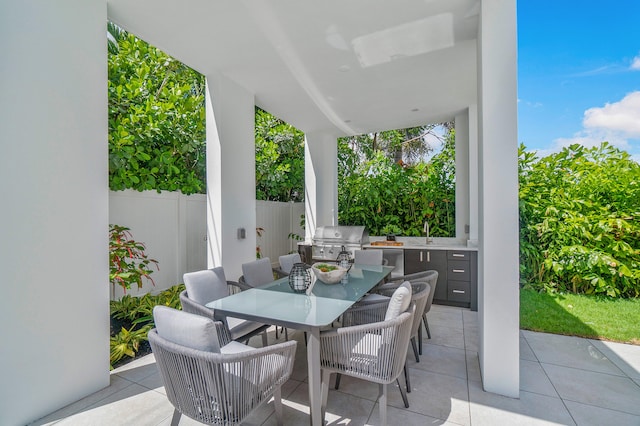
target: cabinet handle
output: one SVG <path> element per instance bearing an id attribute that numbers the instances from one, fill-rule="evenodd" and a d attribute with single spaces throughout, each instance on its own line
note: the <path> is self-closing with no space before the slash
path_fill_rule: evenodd
<path id="1" fill-rule="evenodd" d="M 466 256 L 464 254 L 454 253 L 451 255 L 454 257 L 458 257 L 462 258 Z"/>
<path id="2" fill-rule="evenodd" d="M 430 262 L 430 253 L 428 250 L 427 255 L 427 262 Z"/>
<path id="3" fill-rule="evenodd" d="M 453 293 L 462 294 L 463 294 L 466 292 L 462 290 L 452 290 Z"/>
<path id="4" fill-rule="evenodd" d="M 463 269 L 452 269 L 452 272 L 457 273 L 463 273 L 466 271 Z"/>
<path id="5" fill-rule="evenodd" d="M 424 261 L 423 256 L 424 252 L 422 251 L 420 251 L 420 262 L 423 262 Z"/>

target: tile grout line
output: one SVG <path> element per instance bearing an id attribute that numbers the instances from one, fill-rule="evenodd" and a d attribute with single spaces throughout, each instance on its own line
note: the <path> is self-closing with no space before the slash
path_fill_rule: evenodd
<path id="1" fill-rule="evenodd" d="M 522 334 L 523 337 L 527 345 L 536 359 L 536 363 L 538 364 L 544 375 L 551 385 L 558 396 L 568 414 L 576 426 L 578 424 L 571 411 L 562 397 L 556 386 L 548 375 L 547 371 L 543 368 L 542 364 L 543 364 L 533 348 L 529 343 L 528 338 L 527 340 L 526 334 Z"/>

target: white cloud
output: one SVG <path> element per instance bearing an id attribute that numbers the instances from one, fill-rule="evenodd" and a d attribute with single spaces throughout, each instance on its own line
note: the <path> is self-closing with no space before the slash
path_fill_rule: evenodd
<path id="1" fill-rule="evenodd" d="M 600 145 L 602 142 L 606 141 L 620 149 L 628 151 L 631 147 L 627 138 L 624 137 L 618 132 L 609 131 L 601 129 L 586 129 L 576 133 L 573 137 L 567 138 L 559 138 L 554 141 L 555 147 L 552 152 L 556 152 L 573 144 L 579 144 L 589 148 Z"/>
<path id="2" fill-rule="evenodd" d="M 632 63 L 630 67 L 631 70 L 640 70 L 640 55 L 638 56 L 636 56 L 632 61 Z"/>
<path id="3" fill-rule="evenodd" d="M 594 107 L 585 111 L 583 121 L 583 129 L 576 133 L 572 137 L 555 139 L 552 147 L 538 151 L 538 156 L 541 157 L 558 152 L 569 145 L 578 144 L 588 147 L 598 146 L 605 140 L 612 145 L 631 154 L 634 159 L 639 158 L 638 147 L 638 139 L 640 139 L 640 91 L 636 91 L 625 96 L 622 100 L 612 103 L 608 103 L 603 107 Z"/>
<path id="4" fill-rule="evenodd" d="M 584 114 L 583 124 L 586 129 L 594 129 L 614 132 L 618 132 L 628 137 L 640 137 L 640 91 L 636 91 L 625 96 L 621 101 L 609 104 L 608 102 L 604 107 L 596 107 L 588 109 Z"/>

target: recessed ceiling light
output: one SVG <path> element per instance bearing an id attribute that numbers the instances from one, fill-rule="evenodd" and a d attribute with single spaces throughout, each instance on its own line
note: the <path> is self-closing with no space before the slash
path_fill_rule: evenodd
<path id="1" fill-rule="evenodd" d="M 351 120 L 349 119 L 343 121 L 346 123 L 351 123 Z"/>
<path id="2" fill-rule="evenodd" d="M 338 71 L 343 72 L 348 72 L 352 69 L 347 65 L 343 65 L 338 68 Z"/>
<path id="3" fill-rule="evenodd" d="M 419 108 L 414 108 L 410 110 L 413 112 L 418 112 L 419 110 Z"/>

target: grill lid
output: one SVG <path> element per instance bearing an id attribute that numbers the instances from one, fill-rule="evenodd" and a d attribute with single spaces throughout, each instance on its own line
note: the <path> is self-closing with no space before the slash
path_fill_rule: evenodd
<path id="1" fill-rule="evenodd" d="M 313 244 L 333 244 L 337 245 L 341 244 L 350 245 L 361 245 L 369 243 L 369 236 L 367 231 L 364 226 L 321 226 L 316 228 Z"/>

